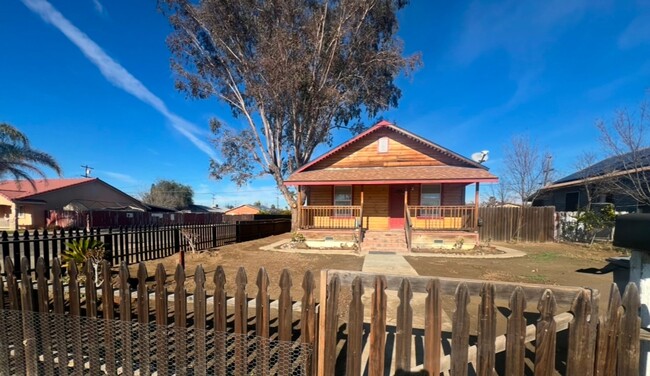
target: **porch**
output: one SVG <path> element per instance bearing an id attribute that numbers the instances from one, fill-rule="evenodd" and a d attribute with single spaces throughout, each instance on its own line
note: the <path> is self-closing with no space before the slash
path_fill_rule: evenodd
<path id="1" fill-rule="evenodd" d="M 449 206 L 438 206 L 406 205 L 403 216 L 399 218 L 389 217 L 389 222 L 393 222 L 391 229 L 405 228 L 404 224 L 408 224 L 414 231 L 476 231 L 477 208 L 473 205 Z M 370 218 L 368 214 L 364 215 L 363 205 L 345 206 L 305 205 L 300 208 L 299 217 L 300 230 L 346 230 L 369 229 Z M 394 223 L 400 223 L 400 226 L 395 226 Z"/>

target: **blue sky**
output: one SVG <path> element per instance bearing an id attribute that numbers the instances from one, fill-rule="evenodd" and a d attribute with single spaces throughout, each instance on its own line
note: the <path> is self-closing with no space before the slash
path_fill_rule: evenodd
<path id="1" fill-rule="evenodd" d="M 612 118 L 616 109 L 626 107 L 633 110 L 650 95 L 650 1 L 583 0 L 452 2 L 414 0 L 400 15 L 400 33 L 407 53 L 421 51 L 424 65 L 412 78 L 399 80 L 403 95 L 398 108 L 382 114 L 388 120 L 464 155 L 486 149 L 491 150 L 488 165 L 497 175 L 502 167 L 502 148 L 514 134 L 527 133 L 540 149 L 553 153 L 559 176 L 571 172 L 576 157 L 585 150 L 600 151 L 595 120 Z M 216 115 L 234 127 L 242 126 L 224 105 L 214 100 L 194 101 L 175 91 L 165 39 L 170 30 L 165 18 L 156 9 L 156 1 L 98 0 L 58 1 L 28 0 L 0 1 L 0 120 L 15 125 L 29 136 L 34 146 L 54 155 L 61 163 L 67 178 L 82 174 L 81 164 L 90 164 L 94 175 L 133 195 L 144 192 L 156 178 L 173 179 L 191 185 L 195 190 L 197 203 L 238 204 L 257 200 L 274 205 L 278 197 L 271 178 L 261 178 L 241 189 L 227 180 L 216 181 L 209 179 L 210 137 L 207 120 Z M 338 144 L 351 136 L 342 132 L 334 138 Z"/>

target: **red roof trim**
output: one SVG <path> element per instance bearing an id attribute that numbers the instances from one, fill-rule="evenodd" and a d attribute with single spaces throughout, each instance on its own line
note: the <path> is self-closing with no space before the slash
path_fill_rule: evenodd
<path id="1" fill-rule="evenodd" d="M 382 120 L 374 125 L 364 132 L 349 140 L 312 161 L 304 165 L 292 173 L 291 175 L 302 172 L 308 168 L 329 157 L 339 151 L 382 128 L 389 128 L 393 130 L 417 141 L 425 145 L 433 148 L 443 153 L 479 168 L 486 169 L 488 168 L 476 162 L 439 145 L 434 143 L 414 134 L 396 126 L 388 121 Z"/>
<path id="2" fill-rule="evenodd" d="M 498 183 L 498 178 L 484 178 L 482 179 L 447 179 L 409 180 L 393 180 L 349 181 L 288 181 L 284 182 L 284 185 L 289 186 L 312 186 L 335 185 L 379 185 L 402 184 L 416 184 L 439 183 L 464 183 L 468 184 L 475 183 Z"/>

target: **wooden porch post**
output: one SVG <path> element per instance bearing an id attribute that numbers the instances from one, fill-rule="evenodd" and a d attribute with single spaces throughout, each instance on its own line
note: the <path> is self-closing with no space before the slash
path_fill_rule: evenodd
<path id="1" fill-rule="evenodd" d="M 302 220 L 301 215 L 302 215 L 301 211 L 302 203 L 302 188 L 299 184 L 297 187 L 297 219 L 298 229 L 302 229 Z"/>
<path id="2" fill-rule="evenodd" d="M 480 183 L 476 181 L 475 188 L 475 198 L 474 219 L 474 230 L 478 232 L 478 227 L 479 207 L 479 187 Z"/>
<path id="3" fill-rule="evenodd" d="M 361 185 L 360 198 L 360 226 L 362 230 L 363 228 L 363 216 L 364 198 L 364 185 Z"/>
<path id="4" fill-rule="evenodd" d="M 404 220 L 406 220 L 406 210 L 408 210 L 408 196 L 409 186 L 406 186 L 404 193 L 404 211 L 403 216 L 404 214 Z"/>

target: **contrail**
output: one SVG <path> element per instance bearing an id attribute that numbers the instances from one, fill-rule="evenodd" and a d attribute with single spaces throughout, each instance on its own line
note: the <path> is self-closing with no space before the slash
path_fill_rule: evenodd
<path id="1" fill-rule="evenodd" d="M 46 0 L 21 0 L 24 5 L 37 14 L 47 23 L 51 24 L 64 34 L 68 39 L 78 47 L 81 51 L 100 71 L 108 81 L 152 107 L 169 120 L 173 127 L 197 147 L 213 159 L 218 160 L 216 154 L 211 146 L 199 138 L 204 132 L 197 126 L 170 111 L 162 100 L 154 94 L 141 82 L 107 54 L 104 50 L 74 25 Z"/>

